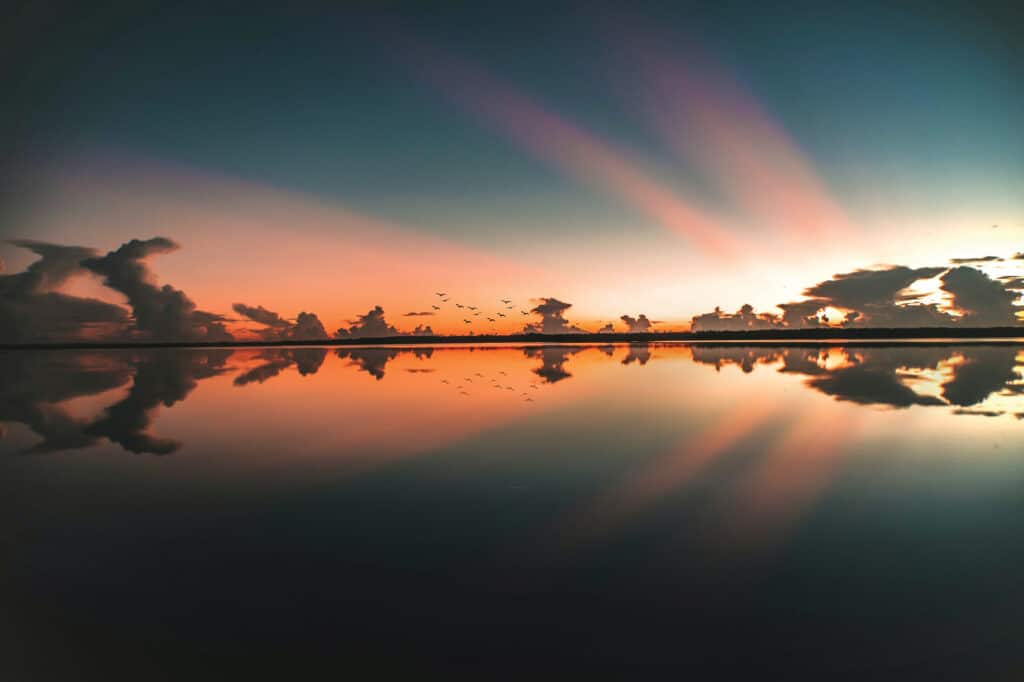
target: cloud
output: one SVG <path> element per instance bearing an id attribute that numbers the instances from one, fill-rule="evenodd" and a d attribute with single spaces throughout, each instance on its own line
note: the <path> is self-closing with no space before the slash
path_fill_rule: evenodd
<path id="1" fill-rule="evenodd" d="M 998 262 L 1004 260 L 1000 257 L 996 256 L 985 256 L 981 257 L 953 258 L 949 260 L 953 264 L 965 264 L 991 262 Z"/>
<path id="2" fill-rule="evenodd" d="M 402 316 L 405 317 L 430 316 L 434 316 L 436 314 L 431 311 L 423 311 L 421 312 L 408 312 L 403 314 Z"/>
<path id="3" fill-rule="evenodd" d="M 635 318 L 625 314 L 620 317 L 620 320 L 626 324 L 627 328 L 627 332 L 634 333 L 644 333 L 650 331 L 654 323 L 649 320 L 644 313 Z"/>
<path id="4" fill-rule="evenodd" d="M 40 259 L 34 262 L 23 272 L 0 276 L 0 340 L 7 342 L 33 342 L 84 338 L 92 334 L 105 332 L 110 336 L 122 336 L 128 321 L 128 314 L 119 306 L 93 299 L 72 296 L 56 291 L 74 276 L 88 274 L 81 264 L 84 259 L 95 256 L 95 251 L 84 247 L 59 245 L 27 240 L 15 240 L 10 243 L 39 255 Z"/>
<path id="5" fill-rule="evenodd" d="M 610 322 L 607 323 L 599 329 L 598 328 L 598 333 L 614 333 L 614 325 Z"/>
<path id="6" fill-rule="evenodd" d="M 563 302 L 553 297 L 539 299 L 542 301 L 529 312 L 542 316 L 540 322 L 524 325 L 524 333 L 564 334 L 569 333 L 587 333 L 582 329 L 569 323 L 564 317 L 565 313 L 573 304 Z"/>
<path id="7" fill-rule="evenodd" d="M 250 306 L 240 303 L 234 303 L 233 310 L 247 318 L 266 327 L 257 333 L 265 340 L 287 340 L 304 341 L 327 340 L 329 336 L 315 313 L 300 312 L 295 321 L 291 322 L 278 314 L 261 306 Z"/>
<path id="8" fill-rule="evenodd" d="M 1014 302 L 1018 297 L 1018 293 L 1007 288 L 1005 283 L 993 279 L 977 269 L 961 266 L 948 271 L 941 279 L 942 283 L 941 288 L 953 296 L 953 305 L 964 315 L 963 324 L 975 326 L 1012 325 L 1019 323 L 1016 314 L 1018 308 Z"/>
<path id="9" fill-rule="evenodd" d="M 241 303 L 235 303 L 232 307 L 235 312 L 253 321 L 266 326 L 272 329 L 283 329 L 291 326 L 291 323 L 283 318 L 277 313 L 269 310 L 261 306 L 252 307 Z"/>
<path id="10" fill-rule="evenodd" d="M 782 315 L 758 314 L 747 304 L 734 314 L 725 313 L 719 309 L 692 318 L 692 331 L 799 329 L 829 326 L 891 328 L 936 327 L 960 325 L 981 326 L 1010 325 L 1018 323 L 1016 302 L 1023 279 L 1015 276 L 995 281 L 979 269 L 961 265 L 953 268 L 892 266 L 876 269 L 863 269 L 837 275 L 804 290 L 805 300 L 778 304 Z M 949 311 L 935 303 L 921 303 L 927 293 L 907 291 L 907 287 L 920 280 L 940 277 L 940 288 L 951 296 L 953 302 Z M 824 312 L 827 307 L 840 311 L 842 319 L 829 319 Z"/>
<path id="11" fill-rule="evenodd" d="M 155 277 L 144 261 L 149 256 L 172 252 L 178 248 L 177 244 L 162 236 L 147 240 L 134 239 L 102 257 L 87 258 L 81 261 L 82 266 L 102 276 L 105 285 L 125 295 L 131 308 L 136 329 L 152 338 L 160 340 L 192 340 L 221 341 L 233 339 L 223 324 L 225 320 L 217 315 L 196 309 L 194 302 L 183 292 L 168 285 L 159 286 L 154 283 Z"/>
<path id="12" fill-rule="evenodd" d="M 401 333 L 394 327 L 388 324 L 384 318 L 385 313 L 382 306 L 378 305 L 359 317 L 347 328 L 342 327 L 337 330 L 335 336 L 339 338 L 357 338 L 364 337 L 371 338 L 397 336 Z"/>
<path id="13" fill-rule="evenodd" d="M 435 334 L 431 326 L 427 325 L 425 326 L 421 325 L 417 325 L 417 327 L 413 329 L 410 335 L 415 336 L 434 336 Z"/>

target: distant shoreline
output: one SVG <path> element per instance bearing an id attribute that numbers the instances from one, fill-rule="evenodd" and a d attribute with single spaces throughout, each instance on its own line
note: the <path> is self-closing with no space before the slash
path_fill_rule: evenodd
<path id="1" fill-rule="evenodd" d="M 663 342 L 683 342 L 701 344 L 721 342 L 757 345 L 793 342 L 804 344 L 808 342 L 835 344 L 870 342 L 938 342 L 1001 343 L 1024 342 L 1024 326 L 1017 327 L 964 328 L 856 329 L 821 329 L 639 333 L 539 334 L 423 336 L 394 336 L 373 338 L 269 341 L 262 340 L 218 342 L 170 341 L 28 343 L 0 344 L 0 350 L 34 350 L 67 349 L 81 350 L 171 348 L 208 348 L 362 346 L 427 346 L 512 343 L 533 344 L 645 344 Z"/>

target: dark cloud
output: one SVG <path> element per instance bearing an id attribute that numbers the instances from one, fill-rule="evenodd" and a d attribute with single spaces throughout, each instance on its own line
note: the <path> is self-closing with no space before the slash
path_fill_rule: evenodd
<path id="1" fill-rule="evenodd" d="M 969 415 L 988 417 L 996 417 L 1001 416 L 1006 413 L 1004 411 L 990 410 L 974 410 L 962 408 L 958 408 L 953 411 L 953 414 L 958 415 L 964 415 L 971 416 Z"/>
<path id="2" fill-rule="evenodd" d="M 963 315 L 963 324 L 974 326 L 1014 325 L 1018 323 L 1016 301 L 1018 293 L 1008 288 L 1005 283 L 993 279 L 977 269 L 961 266 L 950 270 L 942 278 L 942 288 L 953 296 L 953 304 Z"/>
<path id="3" fill-rule="evenodd" d="M 179 247 L 169 239 L 158 237 L 148 240 L 133 240 L 102 257 L 84 259 L 81 265 L 103 277 L 105 285 L 125 295 L 131 308 L 136 329 L 152 338 L 163 340 L 190 340 L 223 341 L 232 339 L 223 324 L 224 319 L 219 316 L 196 309 L 196 304 L 182 292 L 168 285 L 159 286 L 154 283 L 155 277 L 144 261 L 147 257 L 174 251 Z"/>
<path id="4" fill-rule="evenodd" d="M 1018 324 L 1016 300 L 1021 279 L 1016 277 L 994 280 L 979 270 L 967 266 L 914 268 L 902 265 L 840 274 L 805 290 L 806 300 L 779 304 L 782 315 L 758 314 L 747 304 L 733 315 L 719 310 L 693 317 L 691 329 L 695 331 L 787 329 L 800 329 L 829 326 L 896 328 L 951 326 L 955 325 L 990 326 Z M 953 306 L 961 315 L 954 315 L 935 304 L 920 303 L 925 294 L 905 290 L 916 281 L 941 275 L 941 289 L 953 295 Z M 827 307 L 842 311 L 842 320 L 828 319 L 824 312 Z"/>
<path id="5" fill-rule="evenodd" d="M 384 318 L 385 313 L 382 307 L 378 305 L 359 317 L 347 328 L 342 327 L 337 330 L 335 336 L 339 338 L 375 338 L 397 336 L 401 333 L 394 327 L 388 324 Z"/>
<path id="6" fill-rule="evenodd" d="M 653 326 L 653 322 L 648 319 L 645 314 L 640 314 L 637 318 L 624 314 L 619 318 L 627 327 L 627 332 L 634 333 L 642 333 L 649 332 Z"/>
<path id="7" fill-rule="evenodd" d="M 717 331 L 744 331 L 769 329 L 782 326 L 782 322 L 769 315 L 755 313 L 752 306 L 745 304 L 734 314 L 724 313 L 718 306 L 711 313 L 695 316 L 691 321 L 691 330 L 696 332 L 712 330 Z M 810 315 L 817 311 L 821 307 L 816 305 Z"/>
<path id="8" fill-rule="evenodd" d="M 295 321 L 293 322 L 282 317 L 277 313 L 260 306 L 250 306 L 240 303 L 235 303 L 232 308 L 237 313 L 265 327 L 257 333 L 264 339 L 269 341 L 278 340 L 310 341 L 327 340 L 329 336 L 315 313 L 300 312 Z"/>
<path id="9" fill-rule="evenodd" d="M 427 325 L 417 325 L 410 333 L 411 336 L 434 336 L 435 334 L 431 326 Z"/>
<path id="10" fill-rule="evenodd" d="M 564 334 L 569 333 L 586 333 L 583 329 L 569 323 L 564 314 L 573 304 L 563 302 L 553 297 L 539 299 L 542 302 L 529 311 L 540 316 L 541 320 L 536 323 L 527 324 L 524 328 L 524 333 Z"/>
<path id="11" fill-rule="evenodd" d="M 431 311 L 422 311 L 420 312 L 408 312 L 403 314 L 403 317 L 408 317 L 429 316 L 433 316 L 436 314 Z"/>
<path id="12" fill-rule="evenodd" d="M 74 339 L 102 333 L 114 337 L 123 335 L 129 317 L 123 308 L 94 299 L 76 297 L 55 291 L 74 276 L 88 274 L 81 264 L 84 259 L 94 256 L 95 251 L 83 247 L 58 245 L 26 240 L 16 240 L 11 243 L 39 255 L 40 259 L 32 263 L 24 272 L 0 276 L 0 340 L 7 342 L 32 342 Z"/>
<path id="13" fill-rule="evenodd" d="M 607 323 L 599 329 L 598 328 L 598 333 L 611 333 L 615 332 L 613 324 L 609 322 Z"/>
<path id="14" fill-rule="evenodd" d="M 949 261 L 954 264 L 968 264 L 973 263 L 996 262 L 1002 261 L 1003 259 L 997 256 L 985 256 L 981 257 L 953 258 Z"/>
<path id="15" fill-rule="evenodd" d="M 253 321 L 263 325 L 271 329 L 285 329 L 293 325 L 292 323 L 281 317 L 278 313 L 268 310 L 262 306 L 251 306 L 241 303 L 235 303 L 232 307 L 235 312 Z"/>

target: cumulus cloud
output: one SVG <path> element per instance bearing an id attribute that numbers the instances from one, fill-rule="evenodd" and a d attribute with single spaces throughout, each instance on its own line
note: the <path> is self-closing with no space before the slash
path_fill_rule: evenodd
<path id="1" fill-rule="evenodd" d="M 431 326 L 427 325 L 417 325 L 417 327 L 413 329 L 410 335 L 415 336 L 434 336 L 435 334 Z"/>
<path id="2" fill-rule="evenodd" d="M 782 315 L 758 314 L 747 304 L 734 314 L 725 313 L 719 309 L 694 317 L 691 328 L 695 331 L 782 329 L 802 329 L 823 326 L 897 328 L 950 326 L 954 325 L 987 326 L 1015 324 L 1021 277 L 1011 277 L 995 280 L 976 268 L 962 265 L 953 268 L 943 267 L 910 268 L 902 265 L 869 270 L 864 269 L 837 275 L 804 290 L 805 300 L 778 304 Z M 920 302 L 927 294 L 907 290 L 914 282 L 939 277 L 940 288 L 952 297 L 951 310 L 937 304 Z M 827 307 L 840 311 L 843 319 L 829 319 L 825 311 Z M 988 261 L 986 257 L 972 261 Z"/>
<path id="3" fill-rule="evenodd" d="M 977 269 L 961 266 L 948 271 L 942 278 L 942 288 L 953 296 L 953 304 L 964 316 L 963 323 L 974 326 L 1012 325 L 1018 322 L 1016 315 L 1017 307 L 1014 302 L 1018 297 L 1017 292 L 1008 289 L 1005 283 L 993 279 Z"/>
<path id="4" fill-rule="evenodd" d="M 364 337 L 368 338 L 398 336 L 400 333 L 396 328 L 388 324 L 384 317 L 385 313 L 381 306 L 377 305 L 366 313 L 359 316 L 348 328 L 342 327 L 337 330 L 335 336 L 339 338 L 357 338 Z"/>
<path id="5" fill-rule="evenodd" d="M 283 340 L 308 341 L 327 340 L 329 337 L 323 325 L 315 313 L 301 312 L 293 322 L 282 317 L 277 313 L 260 306 L 249 306 L 241 303 L 237 303 L 232 306 L 235 312 L 265 327 L 257 333 L 265 340 Z"/>
<path id="6" fill-rule="evenodd" d="M 197 309 L 195 303 L 183 292 L 168 285 L 158 286 L 150 269 L 144 261 L 150 256 L 172 252 L 179 247 L 174 242 L 161 236 L 147 240 L 134 239 L 102 257 L 87 258 L 81 261 L 82 266 L 103 277 L 105 285 L 125 295 L 131 308 L 136 329 L 153 338 L 161 340 L 195 340 L 218 341 L 229 340 L 233 337 L 227 332 L 223 317 Z"/>
<path id="7" fill-rule="evenodd" d="M 93 299 L 72 296 L 56 291 L 74 276 L 86 274 L 87 270 L 81 264 L 83 260 L 97 255 L 91 249 L 75 246 L 65 246 L 27 240 L 15 240 L 10 243 L 33 252 L 40 257 L 23 272 L 0 276 L 0 340 L 7 342 L 32 342 L 81 338 L 92 332 L 105 332 L 110 336 L 121 336 L 129 319 L 126 312 L 122 307 Z"/>
<path id="8" fill-rule="evenodd" d="M 291 323 L 280 316 L 278 313 L 268 310 L 262 306 L 251 306 L 241 303 L 235 303 L 232 307 L 235 312 L 253 321 L 266 326 L 270 329 L 284 329 L 290 327 Z"/>
<path id="9" fill-rule="evenodd" d="M 541 316 L 541 321 L 525 325 L 523 331 L 527 333 L 562 334 L 569 333 L 587 333 L 583 329 L 571 324 L 565 317 L 565 312 L 573 305 L 552 297 L 539 299 L 542 301 L 529 312 Z"/>
<path id="10" fill-rule="evenodd" d="M 628 333 L 644 333 L 650 331 L 654 323 L 647 318 L 645 314 L 641 314 L 636 318 L 626 314 L 625 314 L 620 317 L 621 321 L 626 324 Z"/>
<path id="11" fill-rule="evenodd" d="M 609 322 L 607 323 L 599 329 L 598 328 L 598 333 L 611 333 L 615 332 L 613 324 Z"/>

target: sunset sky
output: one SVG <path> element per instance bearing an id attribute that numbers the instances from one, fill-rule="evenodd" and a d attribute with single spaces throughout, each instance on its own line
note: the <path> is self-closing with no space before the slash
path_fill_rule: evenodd
<path id="1" fill-rule="evenodd" d="M 378 305 L 401 332 L 428 323 L 437 333 L 518 332 L 543 297 L 573 304 L 564 317 L 588 330 L 644 313 L 660 329 L 680 329 L 717 306 L 779 313 L 776 304 L 805 299 L 805 289 L 841 273 L 888 265 L 935 269 L 958 259 L 992 256 L 1009 259 L 972 264 L 993 279 L 1022 274 L 1024 241 L 1024 46 L 1019 38 L 1023 10 L 993 4 L 791 3 L 767 11 L 758 3 L 648 3 L 624 12 L 553 3 L 530 9 L 469 4 L 448 8 L 344 3 L 346 9 L 208 14 L 130 5 L 101 11 L 28 3 L 4 29 L 0 237 L 90 247 L 102 255 L 133 239 L 168 238 L 181 248 L 145 259 L 157 282 L 182 290 L 201 310 L 225 317 L 229 329 L 258 326 L 240 322 L 232 304 L 258 305 L 292 320 L 302 311 L 315 313 L 330 334 Z M 72 276 L 60 291 L 123 305 L 128 301 L 91 271 Z M 5 276 L 22 271 L 39 256 L 8 242 L 0 244 Z M 455 301 L 509 317 L 466 325 Z M 434 312 L 435 292 L 449 293 L 451 302 Z"/>

